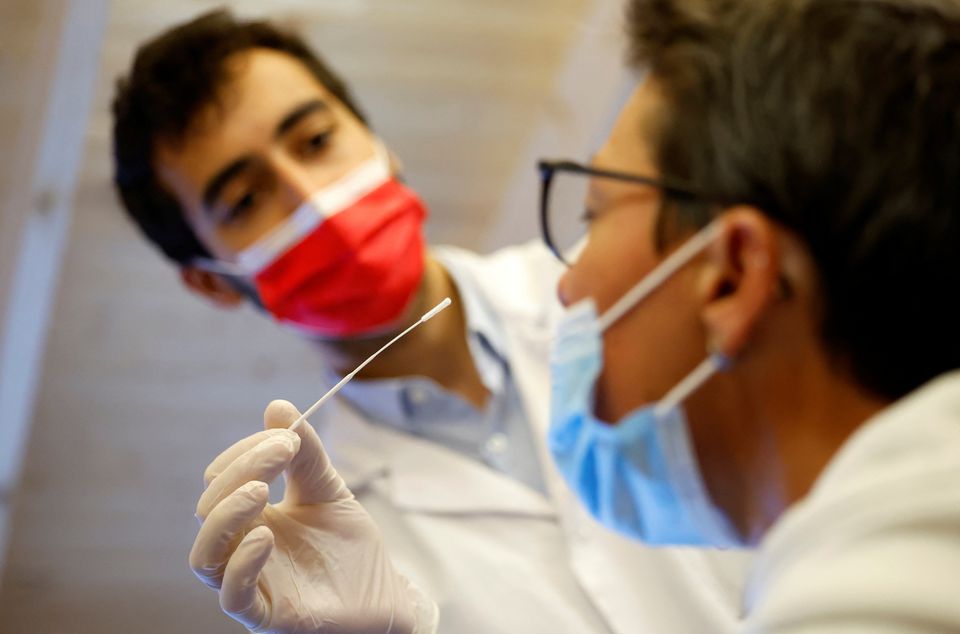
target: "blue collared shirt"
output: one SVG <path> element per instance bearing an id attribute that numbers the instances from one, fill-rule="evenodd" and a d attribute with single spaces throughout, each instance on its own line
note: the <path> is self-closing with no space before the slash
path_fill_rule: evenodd
<path id="1" fill-rule="evenodd" d="M 481 379 L 490 394 L 484 409 L 478 409 L 430 379 L 421 377 L 351 381 L 338 393 L 370 421 L 430 440 L 477 460 L 541 492 L 546 490 L 532 435 L 505 351 L 505 335 L 500 320 L 473 283 L 472 278 L 458 267 L 455 254 L 438 251 L 436 255 L 450 274 L 458 290 L 465 312 L 469 348 Z"/>

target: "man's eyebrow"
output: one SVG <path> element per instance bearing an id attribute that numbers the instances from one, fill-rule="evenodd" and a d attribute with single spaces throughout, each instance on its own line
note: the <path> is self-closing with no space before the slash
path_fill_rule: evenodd
<path id="1" fill-rule="evenodd" d="M 275 134 L 276 138 L 282 137 L 285 134 L 305 117 L 315 112 L 326 112 L 330 109 L 327 103 L 319 99 L 311 99 L 296 108 L 284 118 L 277 127 Z"/>
<path id="2" fill-rule="evenodd" d="M 241 157 L 231 163 L 210 179 L 205 187 L 202 200 L 205 208 L 209 210 L 219 197 L 224 188 L 235 178 L 250 167 L 253 161 L 252 157 Z M 329 105 L 321 99 L 312 99 L 297 107 L 284 117 L 278 125 L 274 135 L 277 138 L 281 137 L 304 118 L 312 113 L 329 111 Z"/>
<path id="3" fill-rule="evenodd" d="M 253 162 L 252 157 L 241 157 L 231 163 L 220 171 L 212 178 L 208 182 L 203 193 L 203 203 L 206 210 L 211 209 L 225 187 L 235 178 L 250 167 Z"/>

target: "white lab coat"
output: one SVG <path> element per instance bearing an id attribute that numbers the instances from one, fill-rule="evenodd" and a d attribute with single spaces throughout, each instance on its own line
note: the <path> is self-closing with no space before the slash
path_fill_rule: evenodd
<path id="1" fill-rule="evenodd" d="M 673 549 L 654 550 L 612 534 L 589 518 L 561 480 L 545 448 L 549 403 L 548 348 L 557 307 L 555 289 L 559 267 L 542 245 L 532 243 L 483 257 L 459 250 L 444 249 L 443 258 L 457 258 L 458 269 L 473 275 L 505 326 L 509 362 L 536 439 L 549 490 L 547 498 L 470 459 L 442 446 L 367 423 L 343 401 L 326 411 L 322 432 L 338 469 L 381 528 L 396 565 L 438 602 L 441 612 L 440 631 L 453 634 L 541 632 L 554 634 L 595 632 L 694 634 L 735 631 L 746 564 L 745 553 Z"/>
<path id="2" fill-rule="evenodd" d="M 765 539 L 749 584 L 745 630 L 752 633 L 802 634 L 871 634 L 960 632 L 960 371 L 939 378 L 872 418 L 851 436 L 818 479 L 809 495 L 784 515 Z"/>

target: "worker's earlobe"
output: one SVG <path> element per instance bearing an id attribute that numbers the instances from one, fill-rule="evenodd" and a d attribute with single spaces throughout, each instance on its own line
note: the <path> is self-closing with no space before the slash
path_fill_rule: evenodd
<path id="1" fill-rule="evenodd" d="M 734 357 L 744 348 L 768 307 L 778 297 L 780 280 L 780 258 L 778 238 L 775 223 L 755 209 L 747 207 L 729 209 L 719 220 L 720 228 L 717 238 L 706 254 L 706 264 L 702 271 L 698 289 L 703 299 L 702 319 L 707 331 L 711 351 Z"/>
<path id="2" fill-rule="evenodd" d="M 233 308 L 243 304 L 246 298 L 236 288 L 220 275 L 192 266 L 181 266 L 179 270 L 182 283 L 191 291 L 206 298 L 222 308 Z"/>

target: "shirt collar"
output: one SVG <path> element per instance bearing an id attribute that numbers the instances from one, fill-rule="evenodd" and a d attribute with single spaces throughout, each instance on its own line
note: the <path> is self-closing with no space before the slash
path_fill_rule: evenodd
<path id="1" fill-rule="evenodd" d="M 486 387 L 494 394 L 500 394 L 503 390 L 508 367 L 505 342 L 505 334 L 501 323 L 489 303 L 479 290 L 473 278 L 462 269 L 455 257 L 451 257 L 440 249 L 436 254 L 437 259 L 445 266 L 464 306 L 468 342 L 474 362 Z"/>

